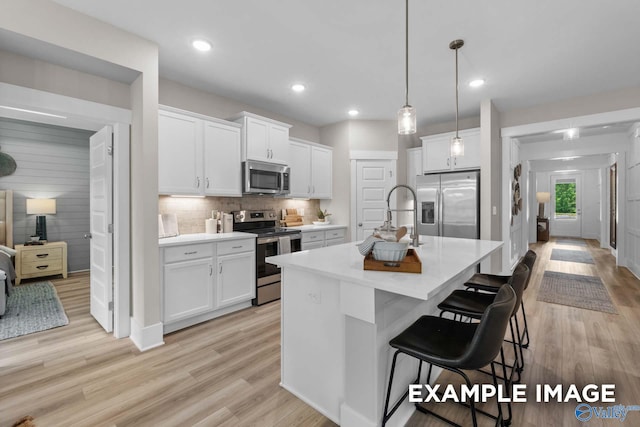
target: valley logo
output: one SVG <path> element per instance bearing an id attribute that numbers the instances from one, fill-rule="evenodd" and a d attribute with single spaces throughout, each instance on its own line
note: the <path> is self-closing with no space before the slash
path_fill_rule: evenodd
<path id="1" fill-rule="evenodd" d="M 625 420 L 629 411 L 640 411 L 640 405 L 617 405 L 606 407 L 596 407 L 585 403 L 581 403 L 575 409 L 575 415 L 578 421 L 586 422 L 592 419 L 593 417 L 603 419 L 616 419 L 621 422 Z"/>

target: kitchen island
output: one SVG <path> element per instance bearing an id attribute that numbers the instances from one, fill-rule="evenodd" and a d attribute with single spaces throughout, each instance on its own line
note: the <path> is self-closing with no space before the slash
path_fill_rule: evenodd
<path id="1" fill-rule="evenodd" d="M 343 426 L 376 426 L 381 424 L 383 406 L 392 354 L 388 341 L 422 315 L 436 313 L 438 303 L 473 274 L 477 265 L 502 246 L 502 242 L 421 236 L 421 246 L 416 250 L 422 262 L 422 274 L 363 271 L 363 257 L 353 243 L 271 257 L 267 261 L 282 267 L 282 344 L 281 385 L 336 423 Z M 392 399 L 399 397 L 415 376 L 417 361 L 400 357 L 398 361 Z M 389 426 L 404 425 L 415 409 L 407 400 L 388 422 Z"/>

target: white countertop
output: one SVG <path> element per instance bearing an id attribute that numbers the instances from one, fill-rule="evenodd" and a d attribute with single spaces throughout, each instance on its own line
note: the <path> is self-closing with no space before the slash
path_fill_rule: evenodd
<path id="1" fill-rule="evenodd" d="M 255 239 L 257 234 L 238 232 L 232 232 L 230 233 L 222 233 L 210 234 L 204 233 L 186 234 L 173 237 L 163 238 L 159 239 L 159 248 L 165 247 L 181 245 L 193 243 L 220 242 L 220 241 L 235 240 L 251 238 Z"/>
<path id="2" fill-rule="evenodd" d="M 284 267 L 293 267 L 365 286 L 415 298 L 426 300 L 433 296 L 442 286 L 455 278 L 469 268 L 480 262 L 502 246 L 504 242 L 427 236 L 420 236 L 422 244 L 416 251 L 422 262 L 422 274 L 383 272 L 363 269 L 363 257 L 353 242 L 334 246 L 267 258 L 267 262 Z"/>
<path id="3" fill-rule="evenodd" d="M 347 228 L 347 226 L 345 225 L 332 224 L 326 225 L 319 225 L 307 224 L 309 225 L 297 226 L 287 227 L 283 227 L 283 228 L 295 230 L 299 230 L 303 232 L 308 231 L 322 231 L 334 229 Z"/>

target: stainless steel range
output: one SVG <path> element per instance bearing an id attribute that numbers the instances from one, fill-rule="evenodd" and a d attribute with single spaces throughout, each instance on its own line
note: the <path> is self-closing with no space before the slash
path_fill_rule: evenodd
<path id="1" fill-rule="evenodd" d="M 265 261 L 267 257 L 301 250 L 301 232 L 297 230 L 286 230 L 278 227 L 277 215 L 274 210 L 246 210 L 242 211 L 233 211 L 233 231 L 254 233 L 258 236 L 256 240 L 256 297 L 253 301 L 253 305 L 261 305 L 281 298 L 281 273 L 280 268 Z"/>

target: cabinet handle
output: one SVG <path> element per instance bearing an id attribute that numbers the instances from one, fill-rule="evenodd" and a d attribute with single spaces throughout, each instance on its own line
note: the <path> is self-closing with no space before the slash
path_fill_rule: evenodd
<path id="1" fill-rule="evenodd" d="M 209 266 L 210 272 L 210 276 L 212 276 L 213 272 L 213 267 L 210 263 Z"/>
<path id="2" fill-rule="evenodd" d="M 219 274 L 222 274 L 222 269 L 223 267 L 221 262 L 219 265 Z"/>
<path id="3" fill-rule="evenodd" d="M 242 245 L 238 246 L 233 246 L 232 249 L 239 249 L 243 247 Z"/>
<path id="4" fill-rule="evenodd" d="M 196 187 L 199 188 L 200 186 L 200 177 L 197 177 L 196 180 Z"/>
<path id="5" fill-rule="evenodd" d="M 450 158 L 447 158 L 447 166 L 450 166 Z"/>
<path id="6" fill-rule="evenodd" d="M 189 252 L 185 252 L 184 255 L 192 255 L 197 253 L 197 251 L 193 251 Z"/>
<path id="7" fill-rule="evenodd" d="M 36 256 L 39 258 L 46 258 L 49 254 L 47 253 L 45 254 L 37 254 Z"/>
<path id="8" fill-rule="evenodd" d="M 210 186 L 209 178 L 207 176 L 206 181 L 206 188 L 209 188 Z"/>
<path id="9" fill-rule="evenodd" d="M 36 268 L 40 270 L 43 270 L 48 268 L 48 265 L 43 265 L 41 266 L 37 266 Z"/>
<path id="10" fill-rule="evenodd" d="M 311 191 L 311 187 L 309 184 L 307 193 L 309 193 L 310 195 Z"/>

